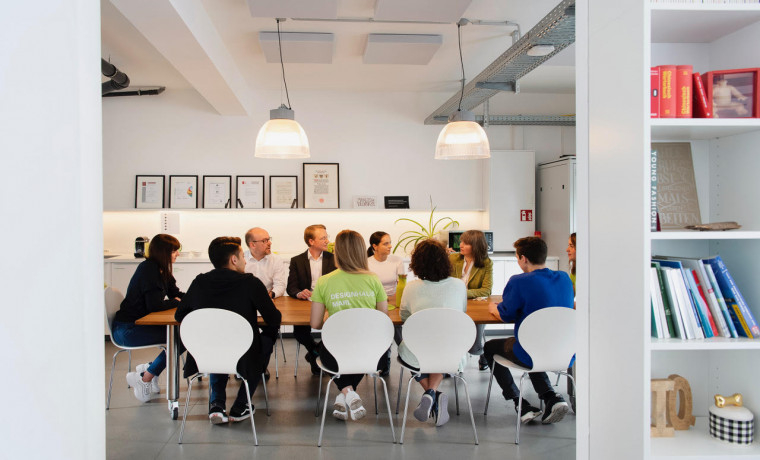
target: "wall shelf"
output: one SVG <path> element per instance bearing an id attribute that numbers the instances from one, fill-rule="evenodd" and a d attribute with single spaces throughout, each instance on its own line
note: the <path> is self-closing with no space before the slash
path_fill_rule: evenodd
<path id="1" fill-rule="evenodd" d="M 682 340 L 677 338 L 663 339 L 652 338 L 650 350 L 654 351 L 691 351 L 720 350 L 760 350 L 760 339 L 738 338 L 714 337 L 705 339 Z"/>
<path id="2" fill-rule="evenodd" d="M 760 458 L 760 444 L 756 443 L 749 445 L 736 445 L 714 439 L 709 434 L 709 422 L 707 417 L 696 417 L 696 425 L 684 431 L 676 431 L 674 437 L 651 438 L 651 459 L 676 459 L 683 460 L 724 460 L 728 458 Z"/>
<path id="3" fill-rule="evenodd" d="M 653 240 L 733 240 L 760 239 L 760 231 L 746 231 L 742 230 L 720 231 L 691 231 L 667 230 L 658 232 L 650 232 L 650 238 Z"/>
<path id="4" fill-rule="evenodd" d="M 703 140 L 736 135 L 760 130 L 760 119 L 753 118 L 739 119 L 718 119 L 714 118 L 696 119 L 659 118 L 650 120 L 652 141 L 683 140 Z"/>

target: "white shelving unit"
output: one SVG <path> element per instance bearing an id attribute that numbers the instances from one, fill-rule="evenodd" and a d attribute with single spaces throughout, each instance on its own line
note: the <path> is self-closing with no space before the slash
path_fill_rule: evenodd
<path id="1" fill-rule="evenodd" d="M 755 178 L 760 171 L 760 119 L 650 119 L 645 115 L 645 128 L 650 134 L 652 142 L 671 141 L 691 142 L 700 197 L 708 197 L 707 202 L 700 203 L 703 222 L 737 221 L 744 227 L 739 231 L 716 232 L 667 231 L 649 233 L 644 242 L 653 254 L 689 257 L 721 256 L 735 279 L 756 318 L 760 318 L 760 288 L 757 279 L 760 267 L 760 206 L 756 201 L 760 189 Z M 707 425 L 707 410 L 714 394 L 743 393 L 746 407 L 760 416 L 760 387 L 756 384 L 759 377 L 760 339 L 733 339 L 720 337 L 700 340 L 654 339 L 647 336 L 644 341 L 649 364 L 649 378 L 663 378 L 670 374 L 680 374 L 689 381 L 694 397 L 694 412 L 698 424 L 686 431 L 676 431 L 674 438 L 650 438 L 648 456 L 654 459 L 703 459 L 760 458 L 760 441 L 748 447 L 739 447 L 712 439 Z M 760 48 L 749 37 L 760 37 L 760 5 L 725 4 L 717 5 L 651 3 L 647 10 L 651 35 L 645 38 L 645 48 L 650 50 L 651 66 L 669 64 L 692 64 L 695 72 L 736 68 L 760 67 Z M 646 291 L 645 302 L 649 309 L 649 295 Z"/>

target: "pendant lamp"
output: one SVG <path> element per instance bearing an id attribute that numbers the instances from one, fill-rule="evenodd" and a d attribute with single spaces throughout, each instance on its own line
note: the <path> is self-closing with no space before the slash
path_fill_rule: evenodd
<path id="1" fill-rule="evenodd" d="M 490 158 L 490 148 L 487 136 L 483 128 L 477 123 L 473 112 L 461 109 L 461 105 L 464 91 L 465 79 L 461 47 L 461 24 L 457 23 L 460 60 L 462 72 L 460 98 L 458 110 L 449 117 L 449 121 L 438 136 L 435 152 L 435 159 L 455 159 L 460 160 Z"/>
<path id="2" fill-rule="evenodd" d="M 270 111 L 270 120 L 263 125 L 259 131 L 256 139 L 254 156 L 260 158 L 293 159 L 310 157 L 309 142 L 304 130 L 294 118 L 294 112 L 290 106 L 289 96 L 286 83 L 282 55 L 279 19 L 277 19 L 278 42 L 283 81 L 287 98 L 288 105 L 283 104 L 279 107 Z"/>

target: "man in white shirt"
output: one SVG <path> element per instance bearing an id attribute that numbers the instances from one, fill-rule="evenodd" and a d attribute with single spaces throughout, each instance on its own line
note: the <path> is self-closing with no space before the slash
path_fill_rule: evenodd
<path id="1" fill-rule="evenodd" d="M 288 274 L 286 265 L 279 257 L 271 252 L 272 239 L 267 231 L 262 228 L 256 227 L 248 230 L 245 235 L 245 241 L 250 251 L 246 261 L 245 272 L 251 273 L 263 283 L 267 289 L 271 299 L 285 295 Z"/>

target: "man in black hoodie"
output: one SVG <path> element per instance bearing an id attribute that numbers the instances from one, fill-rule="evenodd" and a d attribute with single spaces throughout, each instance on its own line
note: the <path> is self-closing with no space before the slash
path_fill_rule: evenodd
<path id="1" fill-rule="evenodd" d="M 203 308 L 220 308 L 238 313 L 249 322 L 253 330 L 253 341 L 251 346 L 238 362 L 237 370 L 240 375 L 248 380 L 252 396 L 272 353 L 275 337 L 260 333 L 257 324 L 257 310 L 265 322 L 275 331 L 280 327 L 281 314 L 274 305 L 263 283 L 251 274 L 245 272 L 245 260 L 240 237 L 218 237 L 211 242 L 208 251 L 214 270 L 197 276 L 188 289 L 177 310 L 175 317 L 179 322 L 192 311 Z M 226 413 L 226 395 L 225 390 L 229 375 L 211 374 L 210 379 L 211 394 L 209 408 L 209 418 L 212 424 L 224 423 L 230 420 L 234 422 L 245 420 L 252 415 L 248 410 L 245 386 L 241 385 L 228 417 Z M 198 369 L 190 355 L 185 368 L 185 376 L 192 375 Z M 209 334 L 224 334 L 224 331 L 213 331 L 213 325 L 209 325 Z"/>

